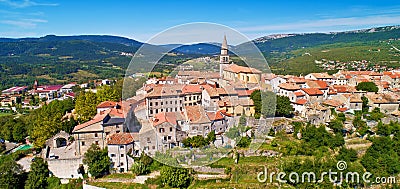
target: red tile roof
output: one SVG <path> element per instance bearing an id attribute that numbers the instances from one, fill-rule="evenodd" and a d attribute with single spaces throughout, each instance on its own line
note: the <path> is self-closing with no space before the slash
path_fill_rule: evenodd
<path id="1" fill-rule="evenodd" d="M 182 88 L 182 92 L 185 94 L 196 93 L 200 93 L 202 92 L 201 85 L 186 85 Z"/>
<path id="2" fill-rule="evenodd" d="M 210 122 L 210 120 L 204 110 L 200 105 L 195 105 L 197 106 L 185 106 L 186 112 L 187 117 L 191 123 L 205 123 Z"/>
<path id="3" fill-rule="evenodd" d="M 337 110 L 341 112 L 344 112 L 348 110 L 346 107 L 342 107 L 344 108 L 338 108 Z"/>
<path id="4" fill-rule="evenodd" d="M 110 145 L 123 145 L 130 144 L 134 142 L 134 138 L 131 133 L 116 133 L 109 135 L 107 139 L 107 144 Z"/>
<path id="5" fill-rule="evenodd" d="M 307 94 L 311 96 L 319 95 L 323 95 L 323 92 L 317 88 L 304 88 L 300 89 L 302 90 Z"/>
<path id="6" fill-rule="evenodd" d="M 298 91 L 294 92 L 294 95 L 298 97 L 302 96 L 306 96 L 305 95 L 302 91 Z"/>
<path id="7" fill-rule="evenodd" d="M 247 67 L 241 66 L 234 64 L 233 64 L 229 66 L 224 69 L 225 70 L 230 72 L 239 73 L 250 73 L 259 74 L 262 72 L 254 68 Z"/>
<path id="8" fill-rule="evenodd" d="M 106 110 L 104 113 L 96 114 L 93 119 L 84 123 L 78 125 L 74 127 L 73 132 L 77 131 L 86 127 L 102 121 L 104 120 L 104 119 L 108 114 L 111 110 Z"/>
<path id="9" fill-rule="evenodd" d="M 177 124 L 176 113 L 174 112 L 160 112 L 154 116 L 153 125 L 153 126 L 157 126 L 163 123 L 167 123 L 166 122 L 173 124 L 171 125 L 175 125 Z"/>
<path id="10" fill-rule="evenodd" d="M 330 99 L 326 100 L 322 103 L 325 105 L 332 106 L 333 107 L 337 107 L 343 104 L 343 103 L 340 102 L 336 100 Z"/>
<path id="11" fill-rule="evenodd" d="M 299 86 L 293 83 L 283 83 L 278 86 L 281 88 L 287 90 L 293 90 L 291 91 L 299 90 L 300 88 Z"/>
<path id="12" fill-rule="evenodd" d="M 109 101 L 105 101 L 103 102 L 102 102 L 95 107 L 98 108 L 108 108 L 115 107 L 117 104 L 117 102 Z"/>
<path id="13" fill-rule="evenodd" d="M 294 103 L 301 105 L 303 105 L 307 103 L 307 100 L 305 99 L 300 99 L 298 100 Z"/>
<path id="14" fill-rule="evenodd" d="M 2 93 L 5 93 L 16 92 L 22 91 L 28 88 L 25 86 L 20 87 L 16 86 L 14 87 L 12 87 L 8 89 L 2 91 Z"/>
<path id="15" fill-rule="evenodd" d="M 206 112 L 208 117 L 211 121 L 220 120 L 222 120 L 224 118 L 222 113 L 220 112 L 222 111 L 219 111 L 215 112 Z"/>

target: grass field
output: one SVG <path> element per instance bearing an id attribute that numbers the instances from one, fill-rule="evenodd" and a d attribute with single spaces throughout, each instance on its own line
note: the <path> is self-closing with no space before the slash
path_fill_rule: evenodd
<path id="1" fill-rule="evenodd" d="M 296 74 L 297 75 L 301 74 L 305 75 L 311 72 L 319 72 L 324 71 L 314 61 L 323 59 L 343 62 L 367 60 L 372 63 L 382 65 L 386 65 L 390 67 L 400 67 L 400 52 L 396 49 L 400 48 L 400 41 L 376 41 L 365 43 L 361 42 L 353 43 L 340 43 L 329 45 L 323 45 L 315 47 L 295 50 L 284 55 L 290 58 L 282 58 L 283 55 L 270 55 L 278 57 L 269 57 L 273 60 L 274 59 L 278 61 L 270 62 L 271 70 L 276 73 Z"/>
<path id="2" fill-rule="evenodd" d="M 12 113 L 10 113 L 0 112 L 0 117 L 5 116 L 12 115 Z"/>

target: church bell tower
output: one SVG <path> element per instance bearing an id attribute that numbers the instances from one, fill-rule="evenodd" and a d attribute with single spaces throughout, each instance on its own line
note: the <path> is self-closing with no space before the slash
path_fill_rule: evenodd
<path id="1" fill-rule="evenodd" d="M 221 46 L 220 63 L 219 61 L 220 65 L 220 78 L 223 79 L 223 71 L 227 66 L 228 68 L 229 63 L 228 46 L 226 38 L 226 35 L 224 35 L 224 38 Z"/>

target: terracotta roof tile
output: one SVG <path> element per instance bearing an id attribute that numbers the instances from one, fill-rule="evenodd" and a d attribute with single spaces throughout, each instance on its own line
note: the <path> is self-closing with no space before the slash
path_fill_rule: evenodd
<path id="1" fill-rule="evenodd" d="M 220 112 L 222 111 L 219 111 L 215 112 L 206 112 L 208 117 L 211 121 L 220 120 L 222 120 L 224 118 L 222 113 Z"/>
<path id="2" fill-rule="evenodd" d="M 200 93 L 202 92 L 201 85 L 185 85 L 182 89 L 182 91 L 184 94 L 195 93 Z"/>
<path id="3" fill-rule="evenodd" d="M 305 99 L 299 99 L 294 103 L 301 105 L 303 105 L 307 103 L 307 100 Z"/>
<path id="4" fill-rule="evenodd" d="M 306 96 L 305 95 L 302 91 L 298 91 L 294 92 L 294 95 L 298 97 L 302 96 Z"/>
<path id="5" fill-rule="evenodd" d="M 317 88 L 304 88 L 300 89 L 302 90 L 307 94 L 311 96 L 319 95 L 323 95 L 323 92 Z"/>
<path id="6" fill-rule="evenodd" d="M 103 102 L 102 102 L 95 107 L 98 108 L 108 108 L 115 107 L 117 104 L 117 102 L 111 101 L 105 101 Z"/>
<path id="7" fill-rule="evenodd" d="M 281 88 L 287 90 L 296 91 L 294 90 L 299 90 L 300 88 L 299 86 L 293 83 L 283 83 L 278 86 Z"/>
<path id="8" fill-rule="evenodd" d="M 132 134 L 130 133 L 116 133 L 109 135 L 107 138 L 107 144 L 110 145 L 123 145 L 130 144 L 134 142 L 134 138 Z"/>
<path id="9" fill-rule="evenodd" d="M 167 123 L 166 122 L 173 124 L 171 125 L 176 125 L 177 123 L 177 119 L 180 119 L 177 116 L 178 113 L 180 114 L 180 112 L 164 112 L 160 112 L 154 116 L 153 122 L 153 126 L 157 126 L 163 123 Z"/>
<path id="10" fill-rule="evenodd" d="M 250 73 L 259 74 L 262 72 L 258 70 L 257 69 L 248 67 L 240 66 L 235 64 L 231 64 L 231 65 L 225 68 L 224 70 L 231 72 L 238 73 Z"/>
<path id="11" fill-rule="evenodd" d="M 342 103 L 336 100 L 330 99 L 326 100 L 322 103 L 325 105 L 332 106 L 333 107 L 337 107 L 343 105 Z"/>
<path id="12" fill-rule="evenodd" d="M 104 120 L 104 119 L 108 114 L 111 110 L 106 110 L 104 113 L 96 114 L 93 119 L 86 122 L 78 125 L 74 127 L 73 131 L 71 132 L 75 132 L 86 127 L 102 121 Z"/>

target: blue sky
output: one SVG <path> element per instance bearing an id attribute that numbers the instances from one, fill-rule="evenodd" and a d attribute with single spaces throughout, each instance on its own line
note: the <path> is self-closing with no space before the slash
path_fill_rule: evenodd
<path id="1" fill-rule="evenodd" d="M 282 33 L 324 32 L 349 30 L 389 25 L 400 25 L 400 3 L 396 1 L 372 1 L 364 0 L 354 1 L 350 0 L 336 1 L 226 1 L 219 0 L 213 1 L 176 1 L 172 0 L 158 1 L 124 1 L 88 0 L 83 1 L 71 0 L 19 0 L 15 1 L 9 0 L 0 0 L 0 37 L 37 37 L 50 34 L 61 35 L 102 34 L 124 36 L 142 41 L 146 41 L 152 36 L 170 27 L 191 22 L 211 22 L 225 25 L 233 28 L 243 33 L 250 38 L 254 38 L 270 34 Z"/>

